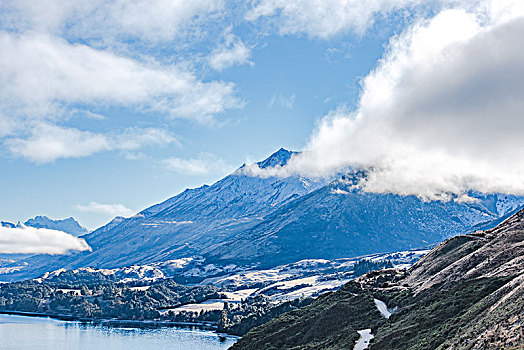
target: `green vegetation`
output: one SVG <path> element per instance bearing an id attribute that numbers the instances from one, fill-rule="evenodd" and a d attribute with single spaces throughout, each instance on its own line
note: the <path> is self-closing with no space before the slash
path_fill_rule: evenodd
<path id="1" fill-rule="evenodd" d="M 362 259 L 355 264 L 353 268 L 353 273 L 355 277 L 361 276 L 369 272 L 374 271 L 385 269 L 393 268 L 393 264 L 388 260 L 378 261 L 374 261 L 366 259 Z"/>
<path id="2" fill-rule="evenodd" d="M 467 328 L 468 323 L 477 316 L 469 313 L 470 309 L 476 307 L 481 300 L 508 282 L 512 278 L 504 277 L 495 277 L 467 281 L 450 289 L 437 287 L 425 291 L 415 296 L 410 293 L 399 293 L 389 301 L 390 305 L 399 306 L 399 312 L 393 314 L 389 321 L 376 330 L 376 335 L 372 342 L 374 349 L 436 349 L 448 339 L 453 337 Z"/>
<path id="3" fill-rule="evenodd" d="M 221 294 L 215 287 L 207 286 L 183 286 L 171 280 L 165 280 L 149 284 L 148 290 L 133 290 L 131 286 L 113 282 L 105 278 L 98 280 L 89 274 L 87 280 L 75 275 L 73 282 L 66 275 L 41 283 L 32 280 L 0 285 L 0 309 L 7 311 L 20 311 L 55 315 L 70 316 L 80 319 L 103 319 L 112 318 L 130 320 L 149 320 L 160 319 L 159 309 L 173 307 L 187 303 L 197 303 L 212 298 L 220 298 Z"/>
<path id="4" fill-rule="evenodd" d="M 236 349 L 333 349 L 352 348 L 359 337 L 356 330 L 371 328 L 375 338 L 371 341 L 372 349 L 430 349 L 445 348 L 446 341 L 460 335 L 469 328 L 476 315 L 484 311 L 487 306 L 483 304 L 482 300 L 507 283 L 512 277 L 501 277 L 485 278 L 468 281 L 451 289 L 436 287 L 415 295 L 408 289 L 388 289 L 383 287 L 395 282 L 395 278 L 385 272 L 375 272 L 368 275 L 366 283 L 351 282 L 342 287 L 339 291 L 320 297 L 307 307 L 292 311 L 272 320 L 261 327 L 252 330 L 232 347 Z M 381 317 L 374 303 L 374 298 L 386 301 L 389 306 L 394 306 L 399 309 L 387 320 Z M 475 316 L 470 313 L 475 310 Z"/>
<path id="5" fill-rule="evenodd" d="M 364 289 L 357 282 L 350 282 L 334 293 L 328 293 L 319 297 L 308 306 L 286 313 L 262 326 L 252 330 L 231 348 L 234 349 L 333 349 L 352 348 L 359 337 L 356 330 L 373 327 L 377 327 L 384 322 L 374 304 L 373 295 Z"/>
<path id="6" fill-rule="evenodd" d="M 247 299 L 239 305 L 235 306 L 227 304 L 222 312 L 218 328 L 220 332 L 241 336 L 246 334 L 248 331 L 265 323 L 276 317 L 293 310 L 309 305 L 314 300 L 311 298 L 303 298 L 276 304 L 264 296 L 260 295 L 255 297 Z"/>

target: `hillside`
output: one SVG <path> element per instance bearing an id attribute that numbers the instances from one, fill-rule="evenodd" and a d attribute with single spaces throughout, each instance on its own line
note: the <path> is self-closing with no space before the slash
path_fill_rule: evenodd
<path id="1" fill-rule="evenodd" d="M 524 344 L 523 332 L 524 314 L 524 211 L 520 211 L 493 229 L 452 238 L 439 245 L 405 273 L 391 270 L 370 273 L 345 285 L 338 291 L 319 298 L 309 306 L 285 314 L 250 332 L 231 348 L 234 349 L 309 349 L 318 348 L 329 349 L 352 348 L 359 337 L 358 330 L 370 329 L 374 337 L 370 343 L 370 349 L 482 349 L 521 348 Z M 385 302 L 387 307 L 380 312 L 376 300 Z"/>

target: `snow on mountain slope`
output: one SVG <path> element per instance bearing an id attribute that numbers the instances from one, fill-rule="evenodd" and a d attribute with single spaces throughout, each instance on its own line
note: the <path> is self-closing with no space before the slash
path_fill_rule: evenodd
<path id="1" fill-rule="evenodd" d="M 326 292 L 335 290 L 348 281 L 356 277 L 355 267 L 359 262 L 366 260 L 376 262 L 389 261 L 395 269 L 405 269 L 412 265 L 428 252 L 427 250 L 397 252 L 388 254 L 375 254 L 368 256 L 349 259 L 328 260 L 322 259 L 312 259 L 304 260 L 263 270 L 232 265 L 223 267 L 207 263 L 202 259 L 185 258 L 146 265 L 136 265 L 113 269 L 81 268 L 73 270 L 60 269 L 46 273 L 42 276 L 33 280 L 40 282 L 47 280 L 67 280 L 106 278 L 118 282 L 144 286 L 134 288 L 145 288 L 152 282 L 167 278 L 193 278 L 194 283 L 201 285 L 210 285 L 220 288 L 228 302 L 239 301 L 249 296 L 263 295 L 270 298 L 274 302 L 280 302 L 305 297 L 316 297 Z M 194 304 L 195 309 L 202 304 Z"/>
<path id="2" fill-rule="evenodd" d="M 211 185 L 187 190 L 161 203 L 146 209 L 130 218 L 114 220 L 84 237 L 94 251 L 87 254 L 75 254 L 51 258 L 39 256 L 29 259 L 28 277 L 39 274 L 62 267 L 69 269 L 88 266 L 110 268 L 140 264 L 145 264 L 198 255 L 205 249 L 220 245 L 224 240 L 246 230 L 261 221 L 266 215 L 277 207 L 312 191 L 324 185 L 324 180 L 313 181 L 300 177 L 279 178 L 275 177 L 264 178 L 248 176 L 241 171 L 236 171 Z M 258 165 L 264 167 L 284 164 L 295 153 L 284 149 L 280 149 Z"/>
<path id="3" fill-rule="evenodd" d="M 107 230 L 100 229 L 86 236 L 86 239 L 95 250 L 82 264 L 112 264 L 113 267 L 138 263 L 161 261 L 198 254 L 204 249 L 221 243 L 224 239 L 258 223 L 269 212 L 277 206 L 299 197 L 321 186 L 323 182 L 313 182 L 300 177 L 278 178 L 274 177 L 268 178 L 250 177 L 237 171 L 210 186 L 206 185 L 195 189 L 189 189 L 176 196 L 149 208 Z M 271 164 L 276 163 L 280 164 L 290 157 L 292 152 L 282 149 L 260 163 Z M 129 252 L 125 255 L 114 256 L 115 250 Z"/>
<path id="4" fill-rule="evenodd" d="M 289 151 L 281 147 L 277 152 L 274 153 L 266 159 L 262 161 L 257 163 L 258 167 L 262 169 L 274 167 L 285 166 L 292 156 L 299 154 L 299 152 Z"/>
<path id="5" fill-rule="evenodd" d="M 188 189 L 178 195 L 145 210 L 138 214 L 150 219 L 160 218 L 164 219 L 171 218 L 176 218 L 180 221 L 195 221 L 199 218 L 208 220 L 210 214 L 221 217 L 227 219 L 245 217 L 253 214 L 266 212 L 276 205 L 307 193 L 323 185 L 323 181 L 316 182 L 300 177 L 279 178 L 275 177 L 263 178 L 248 176 L 241 172 L 241 168 L 210 186 L 205 185 L 195 189 Z M 264 160 L 258 163 L 259 167 L 282 166 L 295 153 L 282 148 Z"/>
<path id="6" fill-rule="evenodd" d="M 259 224 L 232 238 L 213 250 L 203 251 L 214 261 L 258 262 L 265 266 L 311 258 L 331 259 L 415 248 L 437 243 L 454 235 L 469 231 L 474 225 L 496 219 L 524 204 L 524 198 L 500 194 L 487 195 L 470 193 L 470 201 L 451 200 L 447 201 L 426 201 L 417 197 L 362 192 L 359 184 L 366 175 L 365 171 L 352 171 L 339 179 L 294 201 L 284 204 L 268 215 Z"/>

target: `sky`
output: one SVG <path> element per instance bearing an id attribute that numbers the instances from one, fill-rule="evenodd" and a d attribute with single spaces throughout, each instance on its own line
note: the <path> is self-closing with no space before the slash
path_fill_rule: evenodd
<path id="1" fill-rule="evenodd" d="M 163 0 L 126 1 L 84 0 L 66 2 L 55 0 L 0 2 L 0 219 L 15 222 L 39 215 L 61 218 L 73 216 L 91 230 L 119 215 L 128 216 L 189 188 L 212 183 L 244 164 L 264 159 L 280 147 L 302 151 L 287 167 L 263 171 L 255 166 L 246 168 L 253 176 L 327 176 L 351 165 L 373 169 L 363 188 L 368 191 L 412 194 L 439 200 L 453 196 L 465 201 L 469 190 L 524 194 L 523 132 L 524 30 L 524 4 L 516 0 L 319 0 L 194 1 Z"/>

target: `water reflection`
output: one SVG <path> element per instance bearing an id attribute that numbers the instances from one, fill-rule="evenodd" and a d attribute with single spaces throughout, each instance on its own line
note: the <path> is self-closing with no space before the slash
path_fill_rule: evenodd
<path id="1" fill-rule="evenodd" d="M 151 350 L 161 349 L 188 350 L 218 350 L 227 349 L 237 340 L 233 337 L 226 337 L 222 339 L 214 332 L 196 329 L 172 328 L 165 327 L 157 328 L 121 328 L 101 326 L 54 320 L 50 319 L 20 316 L 0 315 L 0 348 L 5 350 L 16 349 L 81 349 L 90 350 L 94 349 Z"/>

